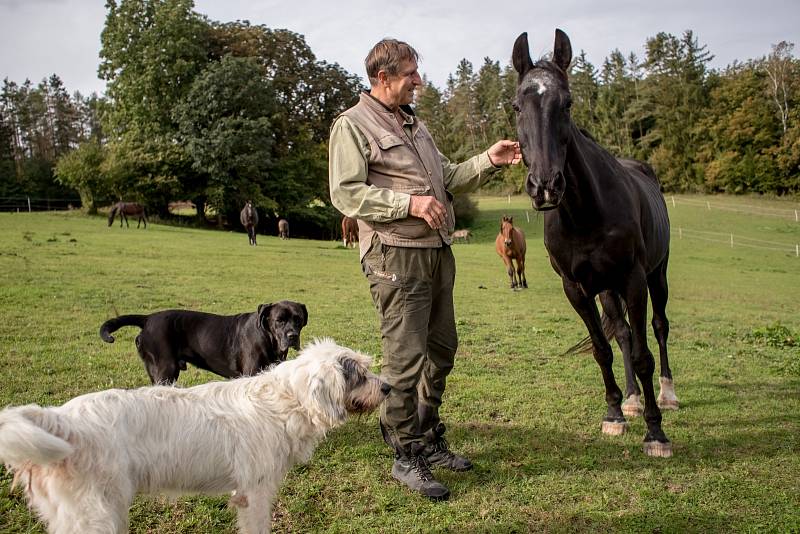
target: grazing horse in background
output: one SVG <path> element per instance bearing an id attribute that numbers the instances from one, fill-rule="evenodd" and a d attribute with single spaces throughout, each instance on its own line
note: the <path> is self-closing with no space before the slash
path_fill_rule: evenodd
<path id="1" fill-rule="evenodd" d="M 278 227 L 279 237 L 282 239 L 289 239 L 289 222 L 285 219 L 280 219 L 278 222 Z"/>
<path id="2" fill-rule="evenodd" d="M 464 241 L 462 242 L 468 243 L 470 238 L 472 234 L 471 234 L 470 230 L 466 229 L 461 229 L 459 230 L 455 230 L 451 236 L 454 243 L 460 241 Z"/>
<path id="3" fill-rule="evenodd" d="M 120 219 L 120 226 L 122 229 L 123 221 L 129 229 L 129 225 L 127 215 L 139 217 L 137 227 L 138 229 L 143 221 L 144 223 L 144 227 L 147 228 L 147 222 L 146 211 L 143 205 L 133 202 L 120 202 L 122 201 L 116 203 L 111 207 L 108 218 L 108 224 L 109 228 L 113 224 L 115 216 L 119 215 Z"/>
<path id="4" fill-rule="evenodd" d="M 254 246 L 257 245 L 256 235 L 257 236 L 256 230 L 259 219 L 257 211 L 253 205 L 251 200 L 247 200 L 246 204 L 240 213 L 240 221 L 246 230 L 249 238 L 249 244 Z"/>
<path id="5" fill-rule="evenodd" d="M 639 393 L 632 369 L 640 381 L 644 396 L 644 418 L 648 428 L 643 442 L 645 455 L 667 457 L 672 455 L 671 444 L 661 427 L 662 415 L 655 398 L 653 384 L 654 358 L 647 345 L 646 330 L 648 291 L 652 300 L 653 314 L 652 325 L 659 347 L 661 363 L 661 394 L 659 398 L 662 407 L 677 407 L 667 356 L 668 321 L 665 312 L 667 300 L 667 269 L 670 233 L 668 216 L 657 176 L 647 164 L 631 160 L 618 160 L 577 128 L 570 116 L 571 97 L 567 75 L 572 55 L 570 39 L 560 30 L 556 30 L 552 61 L 531 62 L 526 32 L 520 35 L 514 45 L 512 62 L 519 76 L 514 104 L 519 141 L 528 172 L 525 185 L 534 209 L 544 212 L 544 240 L 553 269 L 560 275 L 566 296 L 587 327 L 595 359 L 601 368 L 606 391 L 607 413 L 603 420 L 602 432 L 613 435 L 623 433 L 627 426 L 622 407 L 622 394 L 614 378 L 612 367 L 613 354 L 607 336 L 613 334 L 623 354 L 629 394 Z M 603 320 L 598 312 L 595 299 L 598 294 L 603 308 Z M 630 324 L 625 320 L 626 310 Z"/>
<path id="6" fill-rule="evenodd" d="M 350 244 L 354 249 L 359 239 L 359 230 L 357 220 L 344 215 L 341 221 L 341 227 L 343 239 L 343 245 L 346 249 Z"/>
<path id="7" fill-rule="evenodd" d="M 525 266 L 526 244 L 524 233 L 520 229 L 513 226 L 513 217 L 506 216 L 504 215 L 501 220 L 500 231 L 496 238 L 495 243 L 496 251 L 503 261 L 506 266 L 508 275 L 510 279 L 511 289 L 521 288 L 528 288 L 525 273 Z M 516 273 L 515 268 L 513 262 L 516 262 Z"/>

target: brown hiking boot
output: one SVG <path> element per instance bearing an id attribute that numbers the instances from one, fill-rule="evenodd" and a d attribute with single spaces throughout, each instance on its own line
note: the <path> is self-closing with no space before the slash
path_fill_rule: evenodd
<path id="1" fill-rule="evenodd" d="M 430 470 L 429 464 L 424 452 L 424 445 L 413 442 L 407 451 L 398 451 L 392 469 L 392 477 L 403 483 L 411 489 L 433 500 L 446 500 L 450 494 L 449 489 L 434 478 Z"/>

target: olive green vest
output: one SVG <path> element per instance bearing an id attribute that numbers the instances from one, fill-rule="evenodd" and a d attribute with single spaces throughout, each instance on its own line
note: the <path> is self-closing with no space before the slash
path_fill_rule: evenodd
<path id="1" fill-rule="evenodd" d="M 431 229 L 423 218 L 410 217 L 385 223 L 359 220 L 360 244 L 362 248 L 369 247 L 373 233 L 377 233 L 382 243 L 395 246 L 422 248 L 432 248 L 451 243 L 451 235 L 454 228 L 454 216 L 451 194 L 445 190 L 442 163 L 439 152 L 428 130 L 420 120 L 414 117 L 410 135 L 401 127 L 394 113 L 368 94 L 362 93 L 358 104 L 342 113 L 354 122 L 367 139 L 369 147 L 367 184 L 413 195 L 433 196 L 447 207 L 445 225 L 438 230 Z M 367 250 L 361 250 L 362 258 Z"/>

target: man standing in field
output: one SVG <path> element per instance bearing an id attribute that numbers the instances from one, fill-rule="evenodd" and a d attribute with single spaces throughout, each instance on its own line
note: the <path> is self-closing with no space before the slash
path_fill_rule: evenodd
<path id="1" fill-rule="evenodd" d="M 460 472 L 472 468 L 470 460 L 452 452 L 444 438 L 445 427 L 438 416 L 447 376 L 452 369 L 457 346 L 453 301 L 455 262 L 450 246 L 454 227 L 453 194 L 475 190 L 501 165 L 519 163 L 521 156 L 518 143 L 502 140 L 462 164 L 453 164 L 439 152 L 427 129 L 410 108 L 415 89 L 423 83 L 417 69 L 418 54 L 408 43 L 386 38 L 374 46 L 364 61 L 372 89 L 360 95 L 358 104 L 344 112 L 333 123 L 330 136 L 329 177 L 332 204 L 345 215 L 359 220 L 361 261 L 380 320 L 383 345 L 382 376 L 394 387 L 381 408 L 380 425 L 384 439 L 396 452 L 391 476 L 431 499 L 447 499 L 450 491 L 433 477 L 429 467 L 436 465 Z"/>

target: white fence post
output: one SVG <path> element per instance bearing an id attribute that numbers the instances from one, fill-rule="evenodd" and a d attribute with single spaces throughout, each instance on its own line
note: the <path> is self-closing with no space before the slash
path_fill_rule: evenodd
<path id="1" fill-rule="evenodd" d="M 710 210 L 710 202 L 707 201 L 706 203 L 707 205 L 707 209 Z"/>
<path id="2" fill-rule="evenodd" d="M 674 209 L 675 206 L 675 198 L 676 197 L 672 196 L 672 203 Z"/>
<path id="3" fill-rule="evenodd" d="M 800 244 L 796 244 L 796 257 L 800 257 Z"/>
<path id="4" fill-rule="evenodd" d="M 733 234 L 730 234 L 730 245 L 732 249 L 734 245 Z"/>
<path id="5" fill-rule="evenodd" d="M 794 210 L 795 218 L 796 222 L 800 221 L 800 219 L 798 217 L 798 210 Z"/>
<path id="6" fill-rule="evenodd" d="M 28 211 L 29 212 L 31 212 L 31 206 L 30 197 L 27 197 Z"/>
<path id="7" fill-rule="evenodd" d="M 511 202 L 511 196 L 509 193 L 508 197 L 508 201 L 507 201 L 509 205 Z"/>

